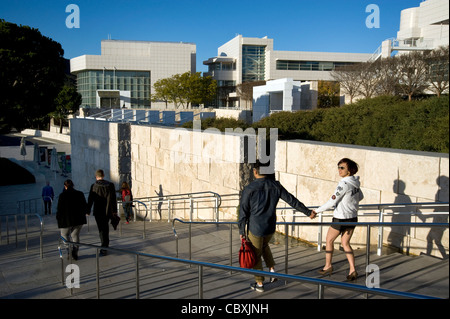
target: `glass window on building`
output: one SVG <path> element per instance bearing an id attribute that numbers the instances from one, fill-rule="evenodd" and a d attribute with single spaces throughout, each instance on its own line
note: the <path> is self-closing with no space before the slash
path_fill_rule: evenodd
<path id="1" fill-rule="evenodd" d="M 242 82 L 246 82 L 261 81 L 265 79 L 265 46 L 260 46 L 242 45 Z"/>
<path id="2" fill-rule="evenodd" d="M 106 90 L 129 91 L 131 97 L 130 102 L 132 108 L 150 108 L 150 72 L 146 71 L 128 71 L 106 70 L 89 70 L 77 73 L 77 83 L 78 91 L 82 96 L 82 107 L 86 107 L 93 108 L 97 107 L 97 90 Z M 116 97 L 111 97 L 103 96 L 100 101 L 101 107 L 118 107 L 119 105 Z"/>
<path id="3" fill-rule="evenodd" d="M 289 70 L 312 71 L 332 71 L 339 67 L 355 64 L 350 62 L 341 62 L 319 61 L 306 61 L 284 60 L 277 60 L 276 65 L 276 70 Z"/>

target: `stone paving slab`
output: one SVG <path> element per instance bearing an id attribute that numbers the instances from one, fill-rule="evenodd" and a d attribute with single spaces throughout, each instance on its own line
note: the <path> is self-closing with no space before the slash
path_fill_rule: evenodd
<path id="1" fill-rule="evenodd" d="M 45 216 L 44 259 L 40 259 L 38 233 L 33 230 L 29 243 L 29 250 L 25 252 L 22 235 L 17 249 L 14 243 L 0 245 L 0 298 L 23 299 L 97 299 L 96 267 L 95 248 L 80 247 L 80 259 L 73 263 L 79 266 L 81 275 L 80 288 L 73 290 L 73 296 L 62 282 L 70 273 L 64 273 L 64 278 L 61 277 L 61 269 L 70 263 L 66 258 L 62 267 L 57 248 L 59 232 L 52 216 Z M 381 268 L 381 287 L 424 294 L 448 299 L 448 261 L 425 256 L 411 257 L 397 254 L 378 257 L 371 254 L 371 261 Z M 252 275 L 208 268 L 204 266 L 203 295 L 205 299 L 253 300 L 282 299 L 316 299 L 318 295 L 318 285 L 293 282 L 286 283 L 282 280 L 266 286 L 266 293 L 256 293 L 248 288 L 253 279 Z M 198 299 L 198 267 L 174 262 L 148 258 L 141 256 L 139 260 L 139 291 L 141 299 Z M 111 230 L 111 247 L 172 257 L 176 257 L 176 245 L 170 222 L 158 222 L 148 223 L 146 239 L 142 239 L 142 222 L 137 222 L 122 226 L 122 233 Z M 106 256 L 100 258 L 100 299 L 136 299 L 136 257 L 113 250 Z M 202 261 L 229 265 L 229 226 L 197 225 L 192 227 L 192 259 Z M 288 274 L 319 278 L 316 271 L 324 264 L 324 252 L 319 252 L 313 247 L 290 244 Z M 337 249 L 334 260 L 335 271 L 332 276 L 324 279 L 343 281 L 349 268 L 344 254 Z M 363 294 L 330 287 L 325 289 L 325 297 L 332 299 L 363 299 L 367 297 Z M 81 234 L 81 242 L 98 246 L 99 240 L 93 217 L 90 217 L 89 231 L 85 225 Z M 187 226 L 179 225 L 177 229 L 179 236 L 179 258 L 189 259 L 188 249 Z M 284 274 L 284 243 L 276 243 L 271 244 L 278 271 Z M 365 251 L 355 251 L 359 274 L 364 274 Z M 238 232 L 235 228 L 232 235 L 237 244 L 233 246 L 233 266 L 237 266 L 237 256 L 239 247 Z M 357 284 L 365 285 L 364 275 L 358 279 Z M 371 296 L 369 298 L 387 298 Z"/>

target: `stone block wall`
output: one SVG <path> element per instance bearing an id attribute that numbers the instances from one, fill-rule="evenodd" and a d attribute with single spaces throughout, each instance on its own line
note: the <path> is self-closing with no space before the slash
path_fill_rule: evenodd
<path id="1" fill-rule="evenodd" d="M 359 164 L 359 172 L 361 187 L 365 197 L 360 204 L 371 204 L 394 203 L 402 204 L 440 201 L 448 202 L 449 198 L 449 161 L 448 154 L 441 154 L 387 149 L 306 141 L 277 141 L 276 146 L 275 165 L 276 177 L 287 189 L 308 206 L 319 206 L 325 203 L 333 193 L 340 178 L 337 171 L 337 164 L 340 159 L 346 157 L 350 158 Z M 440 234 L 441 230 L 426 228 L 405 229 L 405 227 L 385 227 L 383 233 L 383 240 L 385 244 L 392 245 L 402 250 L 406 249 L 406 242 L 413 248 L 409 252 L 419 254 L 428 245 L 427 238 L 440 238 L 444 247 L 448 250 L 448 228 Z M 406 222 L 415 222 L 432 221 L 448 223 L 448 217 L 435 217 L 426 215 L 427 211 L 422 211 L 418 216 L 402 215 L 397 213 L 410 212 L 411 209 L 398 208 L 394 211 L 390 210 L 383 221 Z M 296 230 L 297 236 L 314 243 L 318 241 L 313 227 L 303 227 L 307 229 Z M 373 216 L 374 210 L 359 209 L 359 221 L 374 222 L 379 221 L 378 216 Z M 363 246 L 366 241 L 366 229 L 362 227 L 356 229 L 353 240 L 356 246 Z M 371 243 L 376 245 L 378 233 L 378 227 L 371 230 Z M 435 244 L 431 249 L 434 253 L 442 257 Z M 327 228 L 325 226 L 322 239 L 324 244 Z M 292 221 L 292 218 L 286 217 L 285 221 Z M 330 216 L 323 221 L 332 221 Z M 448 211 L 448 207 L 439 211 Z M 301 219 L 302 222 L 310 219 Z"/>
<path id="2" fill-rule="evenodd" d="M 186 193 L 210 191 L 223 195 L 238 194 L 251 179 L 249 166 L 245 163 L 254 144 L 248 141 L 245 134 L 224 134 L 212 129 L 201 131 L 159 126 L 139 125 L 82 119 L 73 119 L 71 123 L 72 165 L 74 182 L 80 190 L 87 191 L 93 182 L 96 168 L 104 168 L 107 178 L 115 183 L 117 189 L 123 180 L 130 180 L 135 198 Z M 271 155 L 275 163 L 275 177 L 307 206 L 319 206 L 326 202 L 333 192 L 339 180 L 336 167 L 340 158 L 349 157 L 360 165 L 359 175 L 365 197 L 361 204 L 433 202 L 437 200 L 449 202 L 449 158 L 447 154 L 406 151 L 297 140 L 299 141 L 278 141 Z M 448 254 L 448 229 L 432 231 L 428 228 L 409 229 L 384 227 L 383 240 L 403 250 L 407 243 L 415 249 L 409 252 L 418 254 L 425 251 L 441 256 L 438 243 L 439 239 Z M 448 223 L 448 216 L 437 219 L 423 213 L 416 217 L 395 214 L 386 216 L 385 221 L 419 222 L 424 220 Z M 317 244 L 317 226 L 290 229 L 289 234 Z M 235 220 L 238 201 L 234 199 L 221 213 L 223 217 Z M 365 228 L 361 227 L 355 233 L 353 241 L 356 246 L 365 244 L 366 238 Z M 378 216 L 367 216 L 375 211 L 360 210 L 360 221 L 378 221 Z M 378 229 L 373 229 L 371 243 L 375 244 Z M 280 216 L 278 221 L 293 221 L 294 217 Z M 211 219 L 210 211 L 204 216 L 197 212 L 195 217 Z M 296 217 L 294 221 L 308 221 L 310 220 Z M 389 213 L 398 213 L 405 210 L 399 209 Z M 328 227 L 324 227 L 323 241 Z M 280 208 L 286 205 L 280 201 Z M 430 245 L 431 238 L 435 243 Z"/>

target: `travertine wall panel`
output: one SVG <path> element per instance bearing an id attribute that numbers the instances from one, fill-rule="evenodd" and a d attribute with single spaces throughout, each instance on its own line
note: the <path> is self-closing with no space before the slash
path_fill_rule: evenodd
<path id="1" fill-rule="evenodd" d="M 103 168 L 107 176 L 118 187 L 122 181 L 119 175 L 119 164 L 124 169 L 121 156 L 128 153 L 131 161 L 129 171 L 132 181 L 132 188 L 135 198 L 154 196 L 162 191 L 163 195 L 210 191 L 220 194 L 237 194 L 248 182 L 248 173 L 243 162 L 245 155 L 250 156 L 253 149 L 244 150 L 244 134 L 224 134 L 211 129 L 201 131 L 154 126 L 130 125 L 129 130 L 129 147 L 124 147 L 123 137 L 129 123 L 115 123 L 82 119 L 71 120 L 72 165 L 74 182 L 80 190 L 87 191 L 94 180 L 95 169 Z M 437 154 L 305 141 L 277 141 L 275 152 L 271 155 L 275 162 L 275 176 L 286 188 L 308 207 L 323 205 L 334 191 L 340 178 L 337 171 L 337 162 L 345 156 L 356 161 L 360 167 L 361 188 L 365 196 L 361 204 L 396 203 L 411 203 L 433 201 L 448 201 L 449 191 L 449 154 Z M 448 252 L 448 228 L 441 233 L 419 228 L 407 231 L 403 228 L 385 227 L 383 234 L 384 242 L 402 248 L 406 242 L 412 243 L 418 253 L 430 250 L 432 254 L 441 254 L 436 242 L 428 248 L 431 238 L 439 238 Z M 298 229 L 290 229 L 290 234 L 312 242 L 317 242 L 317 228 L 311 226 Z M 385 221 L 429 221 L 436 217 L 426 216 L 415 217 L 400 215 L 406 211 L 399 209 L 393 216 L 387 215 Z M 365 228 L 361 226 L 354 236 L 354 245 L 365 244 Z M 370 212 L 360 209 L 361 221 L 377 221 L 378 217 L 368 216 Z M 227 217 L 235 219 L 236 209 L 227 209 Z M 310 221 L 299 217 L 286 217 L 282 220 Z M 377 230 L 372 231 L 372 244 L 376 242 Z M 322 238 L 324 239 L 328 227 L 324 227 Z M 286 203 L 280 202 L 282 208 Z"/>

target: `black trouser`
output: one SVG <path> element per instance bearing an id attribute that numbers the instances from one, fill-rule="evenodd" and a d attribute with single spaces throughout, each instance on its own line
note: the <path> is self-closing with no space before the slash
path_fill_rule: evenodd
<path id="1" fill-rule="evenodd" d="M 109 247 L 109 223 L 108 225 L 109 220 L 109 216 L 103 215 L 95 215 L 95 218 L 99 232 L 99 235 L 102 247 Z"/>
<path id="2" fill-rule="evenodd" d="M 51 211 L 52 206 L 52 202 L 50 201 L 44 201 L 45 216 L 46 214 L 47 216 L 47 213 L 51 215 L 52 213 L 52 209 Z"/>

